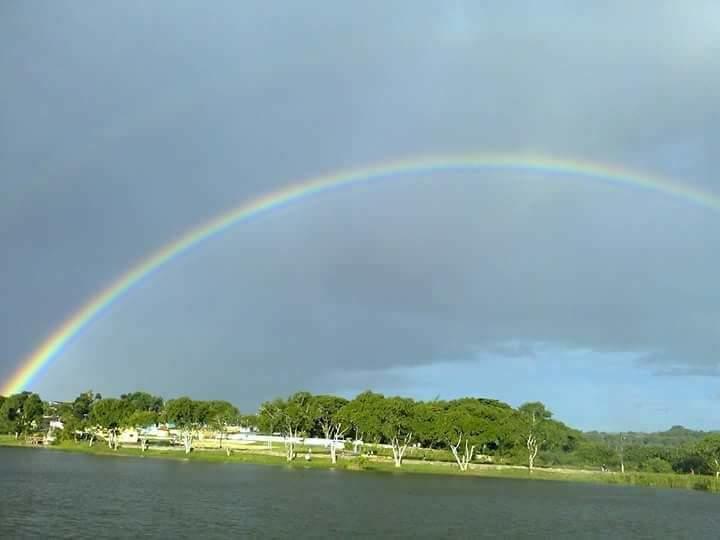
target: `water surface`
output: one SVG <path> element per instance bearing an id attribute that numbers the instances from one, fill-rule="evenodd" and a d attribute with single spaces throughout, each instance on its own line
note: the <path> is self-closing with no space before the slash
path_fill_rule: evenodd
<path id="1" fill-rule="evenodd" d="M 366 537 L 547 538 L 717 538 L 720 533 L 720 496 L 700 492 L 558 482 L 319 470 L 295 470 L 282 467 L 208 463 L 71 454 L 48 450 L 0 448 L 0 538 L 33 537 L 88 538 L 168 537 L 172 538 L 303 537 L 326 538 Z"/>

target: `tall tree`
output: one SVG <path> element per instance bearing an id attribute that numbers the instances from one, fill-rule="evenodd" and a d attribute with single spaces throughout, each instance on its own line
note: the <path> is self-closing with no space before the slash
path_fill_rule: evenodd
<path id="1" fill-rule="evenodd" d="M 416 409 L 416 405 L 413 399 L 397 397 L 384 398 L 380 403 L 380 406 L 377 412 L 380 416 L 381 426 L 381 432 L 384 439 L 390 443 L 393 455 L 395 467 L 401 467 L 404 455 L 413 438 L 414 430 L 417 422 Z"/>
<path id="2" fill-rule="evenodd" d="M 530 402 L 521 405 L 518 409 L 525 422 L 526 428 L 524 437 L 527 450 L 529 472 L 533 472 L 535 460 L 541 447 L 545 443 L 544 434 L 542 429 L 544 421 L 551 418 L 552 414 L 541 402 Z"/>
<path id="3" fill-rule="evenodd" d="M 382 403 L 385 398 L 382 394 L 365 391 L 357 396 L 342 408 L 338 415 L 341 422 L 350 426 L 354 434 L 353 449 L 356 454 L 364 442 L 380 443 L 382 438 L 382 425 L 383 421 L 379 409 Z"/>
<path id="4" fill-rule="evenodd" d="M 313 404 L 312 411 L 315 423 L 314 430 L 319 431 L 328 441 L 331 457 L 331 463 L 337 464 L 337 448 L 338 442 L 350 428 L 349 424 L 343 422 L 343 418 L 340 413 L 344 406 L 348 405 L 348 400 L 341 397 L 329 395 L 318 395 L 312 397 Z"/>
<path id="5" fill-rule="evenodd" d="M 157 413 L 161 412 L 163 408 L 163 398 L 158 396 L 154 396 L 146 392 L 135 392 L 127 394 L 123 394 L 120 399 L 127 403 L 128 409 L 131 411 L 149 411 Z"/>
<path id="6" fill-rule="evenodd" d="M 483 404 L 476 399 L 460 399 L 448 403 L 444 410 L 437 417 L 437 422 L 440 434 L 451 451 L 456 461 L 460 471 L 467 471 L 475 453 L 476 448 L 483 443 L 486 427 L 483 416 Z"/>
<path id="7" fill-rule="evenodd" d="M 148 449 L 148 439 L 145 433 L 142 432 L 143 429 L 155 424 L 158 422 L 159 413 L 151 410 L 135 410 L 126 415 L 123 422 L 123 426 L 134 428 L 138 433 L 138 442 L 140 443 L 141 451 L 144 452 Z"/>
<path id="8" fill-rule="evenodd" d="M 296 458 L 295 446 L 298 442 L 299 437 L 311 429 L 314 421 L 312 396 L 307 392 L 299 392 L 290 396 L 287 400 L 279 398 L 261 405 L 258 416 L 262 426 L 273 431 L 277 429 L 282 433 L 285 445 L 287 462 Z"/>
<path id="9" fill-rule="evenodd" d="M 106 435 L 108 446 L 114 450 L 118 449 L 120 429 L 123 425 L 128 415 L 127 404 L 121 400 L 113 398 L 101 399 L 93 404 L 89 417 L 90 424 L 102 428 Z"/>
<path id="10" fill-rule="evenodd" d="M 93 403 L 102 398 L 96 398 L 100 394 L 93 395 L 93 391 L 89 390 L 86 392 L 82 393 L 73 401 L 72 406 L 74 415 L 79 419 L 88 419 Z"/>
<path id="11" fill-rule="evenodd" d="M 5 430 L 14 432 L 16 440 L 22 435 L 26 435 L 38 427 L 42 419 L 44 407 L 43 403 L 38 394 L 27 392 L 12 395 L 5 399 L 0 409 L 0 420 L 4 426 Z"/>
<path id="12" fill-rule="evenodd" d="M 198 401 L 194 401 L 188 397 L 181 397 L 176 399 L 168 401 L 165 407 L 165 413 L 168 421 L 173 422 L 180 431 L 186 455 L 192 451 L 192 443 L 201 428 L 207 424 L 207 419 L 208 409 L 205 403 Z"/>
<path id="13" fill-rule="evenodd" d="M 416 421 L 414 438 L 417 443 L 426 448 L 433 448 L 444 443 L 446 438 L 442 428 L 446 427 L 440 421 L 448 406 L 448 402 L 437 400 L 426 402 L 416 402 Z"/>
<path id="14" fill-rule="evenodd" d="M 259 420 L 257 414 L 244 414 L 239 416 L 239 420 L 240 426 L 250 429 L 259 429 Z"/>
<path id="15" fill-rule="evenodd" d="M 239 410 L 229 402 L 217 400 L 208 402 L 208 417 L 209 423 L 219 435 L 219 447 L 222 448 L 223 440 L 227 434 L 228 426 L 238 423 L 240 415 Z"/>
<path id="16" fill-rule="evenodd" d="M 705 460 L 708 469 L 714 473 L 716 479 L 720 479 L 720 434 L 714 434 L 702 439 L 696 446 L 696 453 Z"/>

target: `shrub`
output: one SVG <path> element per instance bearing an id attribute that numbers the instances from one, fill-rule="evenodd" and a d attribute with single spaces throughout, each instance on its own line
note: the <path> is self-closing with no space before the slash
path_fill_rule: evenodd
<path id="1" fill-rule="evenodd" d="M 645 472 L 664 473 L 673 473 L 672 465 L 667 461 L 661 458 L 657 457 L 647 459 L 642 462 L 639 469 Z"/>

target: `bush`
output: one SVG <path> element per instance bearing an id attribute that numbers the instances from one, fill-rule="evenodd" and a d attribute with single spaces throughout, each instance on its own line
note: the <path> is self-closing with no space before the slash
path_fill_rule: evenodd
<path id="1" fill-rule="evenodd" d="M 657 457 L 647 459 L 642 462 L 639 469 L 645 472 L 664 473 L 673 473 L 672 465 L 667 461 L 661 458 Z"/>
<path id="2" fill-rule="evenodd" d="M 364 456 L 360 455 L 345 462 L 344 465 L 347 470 L 364 470 L 369 462 L 368 458 Z"/>
<path id="3" fill-rule="evenodd" d="M 677 472 L 684 473 L 707 474 L 712 474 L 712 470 L 708 465 L 706 459 L 698 455 L 691 454 L 679 458 L 673 465 L 673 469 Z"/>

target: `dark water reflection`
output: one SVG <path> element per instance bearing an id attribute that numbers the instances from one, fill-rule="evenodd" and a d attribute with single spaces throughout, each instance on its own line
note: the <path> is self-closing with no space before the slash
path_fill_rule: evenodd
<path id="1" fill-rule="evenodd" d="M 327 538 L 367 537 L 545 538 L 719 538 L 720 496 L 697 492 L 536 481 L 303 470 L 236 464 L 209 464 L 168 460 L 99 457 L 40 450 L 0 448 L 0 538 L 32 537 L 99 538 L 166 537 L 172 538 L 303 537 Z"/>

